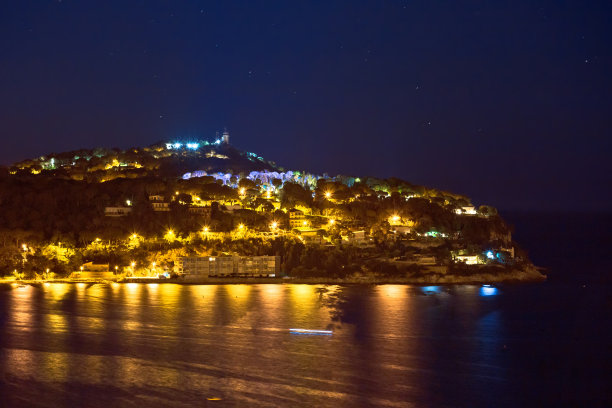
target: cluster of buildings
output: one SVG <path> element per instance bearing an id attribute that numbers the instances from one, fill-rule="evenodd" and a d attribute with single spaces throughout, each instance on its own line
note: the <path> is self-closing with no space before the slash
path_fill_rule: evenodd
<path id="1" fill-rule="evenodd" d="M 170 204 L 162 195 L 149 195 L 149 202 L 154 212 L 170 212 Z M 129 199 L 125 206 L 121 206 L 105 207 L 104 214 L 109 217 L 121 217 L 129 215 L 132 210 L 131 203 Z M 211 206 L 195 205 L 190 205 L 188 210 L 192 214 L 206 217 L 210 217 L 211 210 Z"/>

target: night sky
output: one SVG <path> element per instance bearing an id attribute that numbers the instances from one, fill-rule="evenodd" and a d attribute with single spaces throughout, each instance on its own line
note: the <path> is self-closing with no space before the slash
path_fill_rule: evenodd
<path id="1" fill-rule="evenodd" d="M 228 127 L 233 146 L 255 152 L 290 169 L 383 177 L 396 176 L 409 181 L 469 195 L 478 204 L 488 203 L 507 210 L 612 210 L 611 128 L 612 124 L 612 3 L 608 1 L 517 0 L 501 1 L 228 1 L 23 1 L 0 2 L 0 163 L 5 164 L 47 153 L 100 146 L 123 148 L 148 145 L 161 140 L 212 139 L 216 131 Z"/>

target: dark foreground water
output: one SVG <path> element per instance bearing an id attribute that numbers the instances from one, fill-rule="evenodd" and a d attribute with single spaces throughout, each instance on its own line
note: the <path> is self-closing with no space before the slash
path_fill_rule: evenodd
<path id="1" fill-rule="evenodd" d="M 472 286 L 422 287 L 399 285 L 359 286 L 293 285 L 252 285 L 184 286 L 169 284 L 84 285 L 58 284 L 18 287 L 4 285 L 0 289 L 0 406 L 49 407 L 227 406 L 338 407 L 378 406 L 401 407 L 470 407 L 611 406 L 611 309 L 607 263 L 577 258 L 575 252 L 599 251 L 595 245 L 568 245 L 573 252 L 563 255 L 558 246 L 533 242 L 541 261 L 555 265 L 548 283 L 493 287 Z M 333 335 L 291 335 L 289 328 L 333 329 Z M 516 217 L 517 229 L 526 220 Z"/>

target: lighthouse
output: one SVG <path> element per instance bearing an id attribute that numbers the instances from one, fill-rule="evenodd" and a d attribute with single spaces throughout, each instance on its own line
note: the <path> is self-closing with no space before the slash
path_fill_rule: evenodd
<path id="1" fill-rule="evenodd" d="M 225 129 L 222 135 L 222 142 L 225 144 L 229 144 L 229 132 Z"/>

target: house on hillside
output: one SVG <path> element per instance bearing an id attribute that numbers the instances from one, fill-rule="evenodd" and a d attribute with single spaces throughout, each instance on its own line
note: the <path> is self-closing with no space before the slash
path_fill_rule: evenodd
<path id="1" fill-rule="evenodd" d="M 291 228 L 300 228 L 308 225 L 304 215 L 304 212 L 295 208 L 293 209 L 288 210 L 290 225 Z M 304 224 L 306 221 L 306 225 Z"/>
<path id="2" fill-rule="evenodd" d="M 155 211 L 163 212 L 170 211 L 169 204 L 168 202 L 165 202 L 164 197 L 160 195 L 150 195 L 149 198 L 149 202 L 150 202 L 153 209 Z"/>
<path id="3" fill-rule="evenodd" d="M 345 240 L 351 243 L 356 244 L 362 244 L 366 243 L 366 239 L 365 232 L 364 230 L 356 230 L 350 232 L 353 233 L 346 236 L 342 236 L 343 240 Z"/>
<path id="4" fill-rule="evenodd" d="M 190 214 L 201 216 L 208 218 L 211 216 L 211 207 L 209 206 L 190 206 L 188 210 Z"/>
<path id="5" fill-rule="evenodd" d="M 109 217 L 119 217 L 126 216 L 132 211 L 132 207 L 126 207 L 122 206 L 120 207 L 105 207 L 104 214 Z"/>
<path id="6" fill-rule="evenodd" d="M 115 275 L 110 269 L 108 264 L 94 264 L 93 262 L 89 262 L 82 265 L 79 271 L 74 271 L 70 276 L 71 279 L 114 279 Z"/>
<path id="7" fill-rule="evenodd" d="M 306 244 L 319 244 L 319 245 L 323 243 L 322 229 L 315 229 L 299 228 L 299 236 L 302 241 Z"/>

